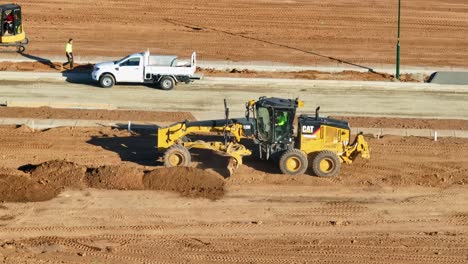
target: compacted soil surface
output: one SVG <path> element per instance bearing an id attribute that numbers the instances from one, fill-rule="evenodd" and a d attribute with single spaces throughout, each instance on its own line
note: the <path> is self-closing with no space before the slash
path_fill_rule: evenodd
<path id="1" fill-rule="evenodd" d="M 324 0 L 319 2 L 306 0 L 262 0 L 258 1 L 242 0 L 164 0 L 159 2 L 134 0 L 119 1 L 109 0 L 84 0 L 78 1 L 38 0 L 32 1 L 18 0 L 22 6 L 25 31 L 31 41 L 27 48 L 26 58 L 48 58 L 50 54 L 64 56 L 64 46 L 69 37 L 75 39 L 74 52 L 76 56 L 122 56 L 150 48 L 154 53 L 175 54 L 188 58 L 192 51 L 197 51 L 200 59 L 205 60 L 268 61 L 310 65 L 354 65 L 358 67 L 368 67 L 375 64 L 394 64 L 397 30 L 398 2 L 393 0 L 371 1 Z M 402 2 L 401 37 L 401 56 L 403 65 L 440 66 L 466 66 L 468 54 L 468 4 L 465 0 L 414 0 Z"/>
<path id="2" fill-rule="evenodd" d="M 1 126 L 0 131 L 0 224 L 0 263 L 241 263 L 468 263 L 468 157 L 468 139 L 443 138 L 436 142 L 428 138 L 383 136 L 379 139 L 367 138 L 371 149 L 371 160 L 357 159 L 353 165 L 343 165 L 339 177 L 320 178 L 307 174 L 295 177 L 281 175 L 276 164 L 245 157 L 244 164 L 229 178 L 226 174 L 227 159 L 207 151 L 193 151 L 193 167 L 171 169 L 161 168 L 155 148 L 155 131 L 148 130 L 131 132 L 108 128 L 60 128 L 43 131 L 32 131 L 26 127 Z"/>
<path id="3" fill-rule="evenodd" d="M 91 120 L 123 120 L 142 121 L 165 122 L 185 121 L 184 120 L 194 121 L 195 119 L 191 113 L 185 112 L 164 112 L 150 111 L 128 110 L 118 110 L 70 109 L 43 107 L 0 107 L 0 117 L 11 118 L 24 118 L 47 119 L 68 119 Z"/>

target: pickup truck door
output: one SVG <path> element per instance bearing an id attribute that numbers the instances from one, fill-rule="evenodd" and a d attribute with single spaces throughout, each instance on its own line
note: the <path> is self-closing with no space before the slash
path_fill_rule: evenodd
<path id="1" fill-rule="evenodd" d="M 116 66 L 115 70 L 117 82 L 134 82 L 139 83 L 143 82 L 144 73 L 143 72 L 143 65 L 142 58 L 140 57 L 131 57 L 121 62 L 117 65 Z"/>

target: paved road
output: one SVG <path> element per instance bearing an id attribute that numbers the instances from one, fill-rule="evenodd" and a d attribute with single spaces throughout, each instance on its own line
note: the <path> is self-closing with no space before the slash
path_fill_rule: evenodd
<path id="1" fill-rule="evenodd" d="M 410 84 L 366 82 L 311 81 L 293 80 L 210 78 L 188 85 L 179 85 L 174 91 L 161 91 L 150 86 L 132 85 L 120 85 L 107 90 L 93 85 L 65 82 L 60 75 L 40 75 L 39 74 L 17 74 L 10 78 L 4 74 L 0 75 L 0 101 L 33 106 L 43 105 L 62 106 L 66 105 L 88 107 L 92 106 L 105 107 L 113 106 L 119 109 L 142 109 L 164 111 L 191 111 L 199 118 L 214 118 L 223 116 L 223 98 L 228 98 L 233 116 L 243 115 L 245 102 L 250 99 L 255 99 L 261 96 L 274 96 L 292 98 L 299 97 L 306 102 L 302 112 L 314 112 L 315 107 L 321 105 L 323 115 L 333 115 L 395 116 L 404 117 L 448 118 L 468 119 L 468 86 L 446 86 L 427 84 Z"/>

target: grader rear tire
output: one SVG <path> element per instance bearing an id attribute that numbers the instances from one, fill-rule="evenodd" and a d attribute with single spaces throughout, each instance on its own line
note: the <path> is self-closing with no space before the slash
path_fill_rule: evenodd
<path id="1" fill-rule="evenodd" d="M 294 175 L 300 175 L 305 173 L 308 167 L 308 160 L 306 155 L 301 151 L 297 149 L 291 149 L 286 151 L 282 154 L 279 163 L 280 171 L 284 174 L 296 176 Z"/>
<path id="2" fill-rule="evenodd" d="M 327 151 L 322 151 L 318 153 L 317 154 L 314 158 L 312 162 L 312 170 L 316 176 L 323 177 L 331 177 L 335 176 L 339 173 L 341 165 L 340 161 L 338 157 L 334 152 L 326 150 Z"/>
<path id="3" fill-rule="evenodd" d="M 185 167 L 190 166 L 191 162 L 191 155 L 187 148 L 183 146 L 179 145 L 175 145 L 166 150 L 164 154 L 164 166 L 167 167 Z"/>

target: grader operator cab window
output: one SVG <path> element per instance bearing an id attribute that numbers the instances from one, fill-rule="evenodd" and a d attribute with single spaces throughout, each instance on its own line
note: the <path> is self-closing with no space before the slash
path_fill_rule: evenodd
<path id="1" fill-rule="evenodd" d="M 276 110 L 272 108 L 262 107 L 257 108 L 257 114 L 258 136 L 261 141 L 270 142 L 281 142 L 285 140 L 289 140 L 290 135 L 292 130 L 292 123 L 291 121 L 293 117 L 292 112 L 287 110 Z"/>
<path id="2" fill-rule="evenodd" d="M 292 129 L 292 124 L 291 119 L 293 118 L 292 113 L 291 111 L 287 111 L 277 110 L 275 113 L 276 122 L 275 127 L 275 141 L 277 142 L 281 142 L 285 140 L 289 140 Z"/>
<path id="3" fill-rule="evenodd" d="M 271 121 L 270 109 L 263 107 L 258 107 L 257 110 L 257 118 L 258 132 L 258 136 L 261 141 L 265 141 L 270 142 L 272 138 L 271 124 L 270 119 Z"/>

